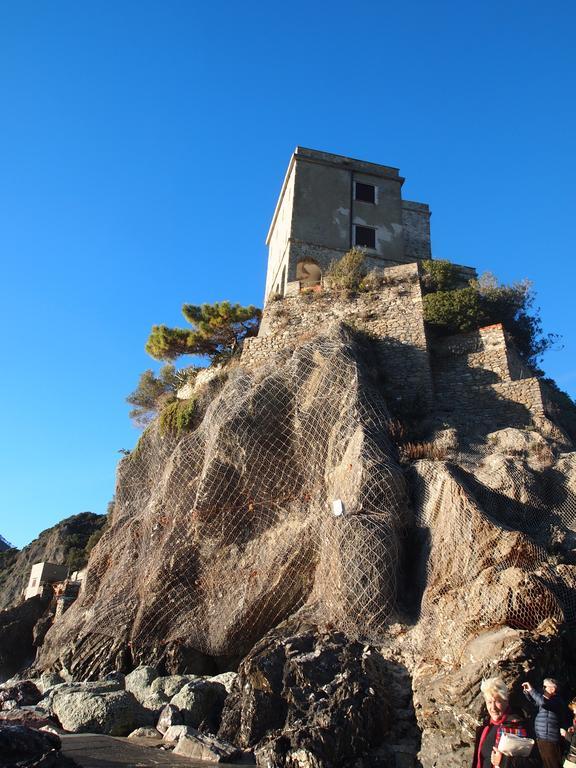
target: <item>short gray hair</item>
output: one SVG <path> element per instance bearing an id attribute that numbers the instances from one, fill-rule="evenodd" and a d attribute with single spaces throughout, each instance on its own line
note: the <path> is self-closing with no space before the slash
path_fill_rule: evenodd
<path id="1" fill-rule="evenodd" d="M 500 677 L 494 677 L 492 678 L 484 679 L 481 684 L 480 689 L 485 698 L 491 697 L 499 699 L 504 702 L 509 702 L 509 692 L 506 684 Z"/>
<path id="2" fill-rule="evenodd" d="M 558 689 L 559 688 L 559 684 L 557 680 L 553 678 L 548 678 L 544 679 L 543 684 L 545 687 L 548 683 L 548 685 L 552 685 L 556 688 Z"/>

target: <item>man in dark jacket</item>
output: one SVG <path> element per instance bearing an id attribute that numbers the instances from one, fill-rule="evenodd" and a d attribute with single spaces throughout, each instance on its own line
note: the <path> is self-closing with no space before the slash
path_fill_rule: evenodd
<path id="1" fill-rule="evenodd" d="M 528 681 L 522 684 L 523 691 L 528 698 L 535 703 L 538 708 L 534 724 L 536 739 L 544 768 L 562 768 L 562 738 L 565 733 L 565 729 L 569 726 L 569 715 L 566 703 L 558 694 L 558 682 L 550 677 L 543 681 L 544 693 L 538 692 Z"/>

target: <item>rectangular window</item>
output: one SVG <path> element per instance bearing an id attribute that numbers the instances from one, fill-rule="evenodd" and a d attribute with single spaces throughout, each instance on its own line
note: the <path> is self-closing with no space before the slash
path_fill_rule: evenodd
<path id="1" fill-rule="evenodd" d="M 372 249 L 375 249 L 376 245 L 376 230 L 372 228 L 358 225 L 355 225 L 355 245 Z"/>
<path id="2" fill-rule="evenodd" d="M 376 190 L 375 186 L 368 184 L 357 182 L 355 182 L 355 200 L 374 204 L 376 201 Z"/>

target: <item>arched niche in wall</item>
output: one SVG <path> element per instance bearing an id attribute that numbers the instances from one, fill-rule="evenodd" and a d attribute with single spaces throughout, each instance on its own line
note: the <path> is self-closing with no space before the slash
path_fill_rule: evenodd
<path id="1" fill-rule="evenodd" d="M 309 287 L 320 284 L 322 276 L 321 270 L 318 264 L 313 259 L 307 258 L 297 262 L 296 269 L 296 280 L 300 282 L 301 287 Z"/>

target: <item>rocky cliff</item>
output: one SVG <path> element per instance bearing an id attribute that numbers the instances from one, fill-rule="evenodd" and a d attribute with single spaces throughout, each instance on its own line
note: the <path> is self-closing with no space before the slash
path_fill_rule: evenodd
<path id="1" fill-rule="evenodd" d="M 410 398 L 413 416 L 406 412 L 404 392 L 395 396 L 381 342 L 335 319 L 279 348 L 235 362 L 195 393 L 195 416 L 189 432 L 163 434 L 154 423 L 119 466 L 115 506 L 108 528 L 90 558 L 85 588 L 77 601 L 49 631 L 38 659 L 40 669 L 63 669 L 78 679 L 96 678 L 113 669 L 128 670 L 141 663 L 156 664 L 167 673 L 215 671 L 236 666 L 243 656 L 248 701 L 237 691 L 236 709 L 253 713 L 265 705 L 270 661 L 258 672 L 259 650 L 277 642 L 274 629 L 305 614 L 319 636 L 341 631 L 351 640 L 371 641 L 393 673 L 391 706 L 403 710 L 402 728 L 381 732 L 394 754 L 419 755 L 424 766 L 440 760 L 459 766 L 467 763 L 480 706 L 479 683 L 483 675 L 500 672 L 516 686 L 521 676 L 558 673 L 571 649 L 567 631 L 575 618 L 576 570 L 576 458 L 570 438 L 540 409 L 519 403 L 514 386 L 500 390 L 486 418 L 480 406 L 474 419 L 467 400 L 465 419 L 453 396 L 448 409 L 437 391 L 435 405 L 417 409 L 417 392 Z M 277 717 L 262 753 L 279 765 L 300 764 L 294 754 L 301 748 L 286 735 L 294 723 L 293 702 L 280 665 L 273 688 L 284 701 L 284 716 Z M 225 735 L 251 743 L 232 716 Z M 298 711 L 303 732 L 309 733 L 311 707 Z M 466 372 L 460 359 L 459 383 Z M 334 756 L 317 764 L 334 764 Z"/>

